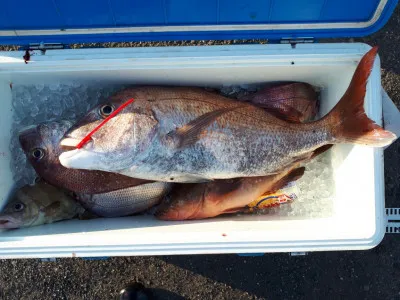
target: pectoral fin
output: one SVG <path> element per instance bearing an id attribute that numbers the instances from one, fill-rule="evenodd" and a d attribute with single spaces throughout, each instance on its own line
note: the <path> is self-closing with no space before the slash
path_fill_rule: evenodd
<path id="1" fill-rule="evenodd" d="M 177 148 L 181 148 L 189 146 L 194 144 L 197 142 L 202 131 L 220 116 L 233 110 L 239 107 L 231 107 L 225 108 L 215 110 L 204 114 L 200 116 L 194 120 L 183 126 L 173 131 L 170 131 L 166 136 L 174 140 L 174 144 Z"/>
<path id="2" fill-rule="evenodd" d="M 305 171 L 305 167 L 300 167 L 291 171 L 286 175 L 275 183 L 268 192 L 269 193 L 273 193 L 280 189 L 286 185 L 290 182 L 295 181 L 299 179 L 303 176 Z"/>
<path id="3" fill-rule="evenodd" d="M 319 155 L 325 152 L 331 148 L 332 148 L 333 144 L 327 144 L 329 145 L 325 145 L 320 147 L 313 151 L 313 153 L 311 158 L 314 158 Z"/>

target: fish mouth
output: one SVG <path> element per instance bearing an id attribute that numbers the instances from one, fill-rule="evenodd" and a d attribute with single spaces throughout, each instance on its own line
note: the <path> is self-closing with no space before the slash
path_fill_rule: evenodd
<path id="1" fill-rule="evenodd" d="M 94 139 L 90 138 L 82 145 L 78 148 L 78 145 L 82 142 L 83 138 L 79 139 L 70 137 L 66 137 L 61 140 L 59 146 L 60 144 L 61 149 L 62 149 L 65 151 L 76 150 L 74 149 L 84 148 L 84 146 L 90 145 L 93 141 L 93 140 Z"/>
<path id="2" fill-rule="evenodd" d="M 21 226 L 20 222 L 14 218 L 10 216 L 4 215 L 6 216 L 0 216 L 0 229 L 11 229 L 20 228 Z"/>
<path id="3" fill-rule="evenodd" d="M 76 148 L 78 144 L 79 144 L 82 139 L 80 139 L 69 137 L 65 137 L 60 141 L 60 145 L 66 147 L 72 147 Z"/>
<path id="4" fill-rule="evenodd" d="M 78 169 L 86 169 L 90 170 L 93 164 L 95 159 L 94 158 L 89 151 L 88 151 L 84 149 L 76 149 L 68 151 L 67 151 L 60 154 L 59 159 L 60 163 L 65 167 L 67 168 Z"/>

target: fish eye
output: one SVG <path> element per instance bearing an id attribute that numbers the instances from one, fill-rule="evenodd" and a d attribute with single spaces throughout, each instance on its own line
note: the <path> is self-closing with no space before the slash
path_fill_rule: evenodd
<path id="1" fill-rule="evenodd" d="M 100 107 L 100 113 L 103 117 L 107 117 L 114 111 L 114 107 L 111 105 L 107 104 Z"/>
<path id="2" fill-rule="evenodd" d="M 14 206 L 14 211 L 18 212 L 23 210 L 25 207 L 25 205 L 23 203 L 19 202 L 17 203 L 15 203 Z"/>
<path id="3" fill-rule="evenodd" d="M 31 155 L 34 159 L 39 160 L 42 158 L 43 158 L 44 154 L 44 150 L 40 148 L 36 148 L 31 151 Z"/>

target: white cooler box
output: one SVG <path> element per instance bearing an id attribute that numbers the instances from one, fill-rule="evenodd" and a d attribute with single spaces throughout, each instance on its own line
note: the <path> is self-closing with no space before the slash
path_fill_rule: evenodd
<path id="1" fill-rule="evenodd" d="M 228 216 L 198 221 L 172 222 L 160 221 L 149 215 L 110 219 L 72 220 L 30 228 L 0 232 L 0 258 L 31 257 L 73 257 L 172 254 L 294 252 L 327 250 L 368 249 L 378 245 L 385 233 L 386 219 L 385 215 L 383 149 L 346 145 L 334 145 L 330 155 L 334 171 L 335 195 L 328 216 L 318 217 L 306 214 L 300 217 L 269 215 Z M 30 61 L 25 65 L 22 51 L 0 52 L 0 98 L 2 106 L 0 113 L 0 204 L 4 204 L 14 184 L 10 164 L 10 144 L 13 113 L 11 88 L 21 85 L 63 83 L 78 80 L 83 83 L 154 84 L 212 86 L 262 83 L 272 81 L 303 81 L 322 88 L 320 115 L 326 114 L 337 102 L 345 91 L 360 59 L 370 47 L 360 43 L 308 44 L 298 44 L 294 46 L 286 44 L 143 48 L 77 49 L 48 50 L 44 53 L 38 50 L 32 52 Z M 365 101 L 365 109 L 370 118 L 382 125 L 382 96 L 379 58 L 377 58 L 368 83 Z"/>

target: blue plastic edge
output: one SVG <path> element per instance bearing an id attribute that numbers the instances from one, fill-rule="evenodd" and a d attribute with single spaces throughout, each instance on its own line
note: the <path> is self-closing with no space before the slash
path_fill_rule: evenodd
<path id="1" fill-rule="evenodd" d="M 264 253 L 239 253 L 236 255 L 243 257 L 258 257 L 263 256 L 266 254 Z"/>
<path id="2" fill-rule="evenodd" d="M 102 260 L 106 260 L 110 258 L 111 257 L 105 256 L 100 256 L 98 257 L 80 257 L 81 259 L 91 261 Z"/>
<path id="3" fill-rule="evenodd" d="M 167 32 L 141 33 L 107 34 L 69 35 L 33 36 L 28 36 L 0 37 L 0 44 L 5 45 L 27 45 L 30 43 L 61 43 L 65 44 L 82 43 L 126 42 L 145 41 L 166 41 L 189 40 L 219 40 L 242 39 L 258 39 L 279 40 L 282 38 L 296 38 L 300 37 L 315 38 L 329 38 L 360 37 L 367 36 L 381 29 L 387 22 L 391 16 L 399 0 L 390 0 L 386 5 L 379 19 L 372 25 L 365 28 L 353 29 L 299 30 L 294 32 L 286 30 L 256 31 L 230 31 L 196 32 Z"/>

